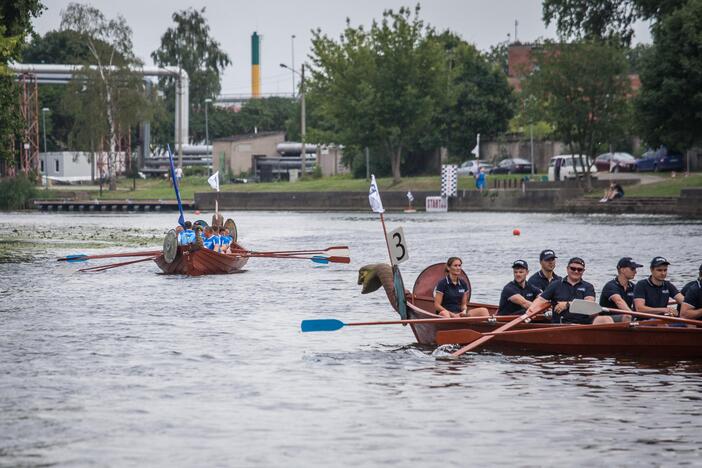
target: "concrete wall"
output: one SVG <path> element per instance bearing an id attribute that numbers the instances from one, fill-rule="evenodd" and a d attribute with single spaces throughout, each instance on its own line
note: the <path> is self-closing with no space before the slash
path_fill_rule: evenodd
<path id="1" fill-rule="evenodd" d="M 227 168 L 230 174 L 237 176 L 241 173 L 251 173 L 253 166 L 253 156 L 258 155 L 269 157 L 279 157 L 276 149 L 276 145 L 285 141 L 285 132 L 273 132 L 263 134 L 256 134 L 243 137 L 228 138 L 218 139 L 213 142 L 213 171 L 218 171 L 227 172 Z M 224 168 L 220 165 L 224 161 Z"/>
<path id="2" fill-rule="evenodd" d="M 321 169 L 323 177 L 341 174 L 346 174 L 350 172 L 350 169 L 342 163 L 342 159 L 343 153 L 341 148 L 337 146 L 331 146 L 318 149 L 317 154 L 317 162 Z"/>

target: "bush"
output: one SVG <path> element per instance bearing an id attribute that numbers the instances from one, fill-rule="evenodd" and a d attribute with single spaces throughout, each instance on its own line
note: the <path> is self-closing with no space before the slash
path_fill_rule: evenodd
<path id="1" fill-rule="evenodd" d="M 205 166 L 187 166 L 183 168 L 184 176 L 188 177 L 193 176 L 208 176 L 208 168 Z"/>
<path id="2" fill-rule="evenodd" d="M 23 175 L 12 178 L 5 178 L 0 181 L 0 209 L 10 210 L 23 209 L 29 208 L 29 203 L 31 199 L 35 197 L 37 192 L 34 184 L 30 179 Z"/>

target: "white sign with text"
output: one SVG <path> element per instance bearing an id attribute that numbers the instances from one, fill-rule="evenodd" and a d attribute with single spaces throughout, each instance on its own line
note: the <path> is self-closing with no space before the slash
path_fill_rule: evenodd
<path id="1" fill-rule="evenodd" d="M 448 199 L 440 196 L 426 196 L 426 212 L 448 212 Z"/>
<path id="2" fill-rule="evenodd" d="M 400 226 L 387 234 L 387 241 L 389 246 L 391 258 L 391 264 L 396 265 L 402 263 L 409 259 L 409 255 L 403 230 Z"/>

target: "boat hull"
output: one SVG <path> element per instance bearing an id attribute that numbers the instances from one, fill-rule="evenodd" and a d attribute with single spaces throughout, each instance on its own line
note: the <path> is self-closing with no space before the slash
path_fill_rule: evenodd
<path id="1" fill-rule="evenodd" d="M 241 271 L 248 261 L 248 257 L 244 257 L 236 255 L 219 253 L 205 248 L 201 248 L 191 245 L 186 246 L 178 246 L 178 251 L 174 260 L 170 263 L 166 262 L 163 255 L 156 257 L 154 261 L 164 274 L 175 274 L 195 276 L 218 274 L 229 274 Z M 246 250 L 241 246 L 234 243 L 234 247 L 241 250 Z"/>

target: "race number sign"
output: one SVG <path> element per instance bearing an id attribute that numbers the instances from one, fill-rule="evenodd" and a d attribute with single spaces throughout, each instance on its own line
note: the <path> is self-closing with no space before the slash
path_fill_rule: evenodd
<path id="1" fill-rule="evenodd" d="M 427 212 L 448 212 L 448 199 L 440 196 L 426 196 L 426 203 L 425 207 Z"/>
<path id="2" fill-rule="evenodd" d="M 408 260 L 409 256 L 403 229 L 399 227 L 387 233 L 387 240 L 389 247 L 392 265 L 396 265 Z"/>

